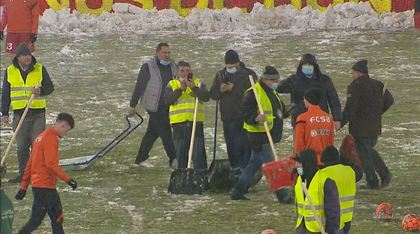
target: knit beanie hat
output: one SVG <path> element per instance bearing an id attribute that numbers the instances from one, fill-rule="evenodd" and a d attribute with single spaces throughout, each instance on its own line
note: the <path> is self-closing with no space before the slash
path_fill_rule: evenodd
<path id="1" fill-rule="evenodd" d="M 275 68 L 272 66 L 266 66 L 264 72 L 261 76 L 261 79 L 271 80 L 275 80 L 280 79 L 280 77 L 279 73 L 276 68 Z"/>
<path id="2" fill-rule="evenodd" d="M 15 57 L 18 57 L 23 55 L 23 56 L 27 55 L 31 55 L 31 52 L 29 48 L 25 43 L 21 43 L 16 49 Z"/>
<path id="3" fill-rule="evenodd" d="M 240 62 L 238 53 L 234 50 L 230 49 L 232 50 L 228 50 L 225 54 L 224 61 L 225 59 L 225 64 L 235 64 Z"/>
<path id="4" fill-rule="evenodd" d="M 313 105 L 318 105 L 320 103 L 321 99 L 321 90 L 317 88 L 312 87 L 312 88 L 307 89 L 304 93 L 304 97 L 307 101 Z"/>
<path id="5" fill-rule="evenodd" d="M 368 74 L 368 66 L 367 68 L 368 61 L 366 60 L 361 60 L 357 62 L 353 65 L 352 69 L 356 71 L 358 71 L 362 73 Z"/>
<path id="6" fill-rule="evenodd" d="M 337 149 L 332 145 L 327 147 L 326 147 L 321 154 L 321 161 L 322 163 L 337 162 L 339 161 L 339 153 Z"/>

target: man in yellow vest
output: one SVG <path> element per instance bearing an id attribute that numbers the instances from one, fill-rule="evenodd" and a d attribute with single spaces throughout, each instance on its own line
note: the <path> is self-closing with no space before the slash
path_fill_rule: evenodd
<path id="1" fill-rule="evenodd" d="M 28 112 L 19 131 L 16 136 L 17 152 L 19 167 L 19 174 L 16 178 L 8 181 L 14 183 L 20 183 L 30 152 L 31 143 L 45 128 L 46 123 L 45 118 L 46 96 L 53 92 L 54 86 L 46 69 L 42 64 L 38 63 L 26 44 L 20 44 L 16 50 L 16 54 L 13 60 L 13 64 L 8 67 L 4 76 L 2 96 L 2 121 L 3 125 L 9 124 L 9 109 L 12 105 L 13 113 L 13 129 L 15 129 L 32 94 L 35 95 Z"/>
<path id="2" fill-rule="evenodd" d="M 248 139 L 252 149 L 251 157 L 245 168 L 240 176 L 238 181 L 234 186 L 231 192 L 231 200 L 246 200 L 245 194 L 252 178 L 256 172 L 261 168 L 262 164 L 273 160 L 273 154 L 269 144 L 264 125 L 264 122 L 267 121 L 274 142 L 276 143 L 280 141 L 282 136 L 283 124 L 284 106 L 279 97 L 276 91 L 280 78 L 278 71 L 273 66 L 267 66 L 259 81 L 255 86 L 257 93 L 257 97 L 261 104 L 265 114 L 260 114 L 258 109 L 255 95 L 251 88 L 247 90 L 243 98 L 241 110 L 243 121 L 244 119 L 243 127 L 247 132 Z"/>
<path id="3" fill-rule="evenodd" d="M 340 215 L 340 203 L 345 197 L 340 197 L 340 189 L 344 189 L 333 179 L 341 175 L 341 174 L 327 168 L 319 170 L 317 168 L 317 157 L 315 151 L 310 149 L 302 151 L 296 159 L 302 164 L 302 173 L 298 176 L 295 187 L 296 215 L 297 215 L 296 230 L 295 234 L 320 233 L 322 229 L 327 233 L 340 233 L 344 226 L 344 220 Z M 302 182 L 306 182 L 306 186 L 317 216 L 320 218 L 322 226 L 321 228 L 319 224 L 316 220 L 314 213 L 309 202 L 308 198 L 303 191 Z M 346 177 L 350 175 L 345 174 L 341 176 Z"/>
<path id="4" fill-rule="evenodd" d="M 344 227 L 340 227 L 340 229 L 343 229 L 343 234 L 349 234 L 352 219 L 355 200 L 356 190 L 356 176 L 355 172 L 353 168 L 349 166 L 343 165 L 340 156 L 339 151 L 332 145 L 324 149 L 321 155 L 321 161 L 324 165 L 320 172 L 324 174 L 327 173 L 329 178 L 335 181 L 338 189 L 339 200 L 340 204 L 340 224 L 344 223 Z"/>
<path id="5" fill-rule="evenodd" d="M 170 105 L 169 110 L 169 118 L 172 129 L 172 134 L 179 168 L 186 168 L 188 160 L 188 151 L 189 151 L 195 105 L 195 99 L 198 98 L 198 107 L 196 120 L 197 122 L 194 142 L 193 155 L 193 166 L 195 170 L 205 173 L 207 172 L 207 165 L 204 138 L 203 121 L 204 123 L 204 109 L 203 102 L 207 102 L 209 99 L 209 93 L 205 85 L 196 77 L 194 78 L 191 72 L 190 64 L 184 61 L 180 61 L 178 64 L 178 72 L 177 79 L 170 80 L 165 91 L 165 101 L 167 105 Z"/>

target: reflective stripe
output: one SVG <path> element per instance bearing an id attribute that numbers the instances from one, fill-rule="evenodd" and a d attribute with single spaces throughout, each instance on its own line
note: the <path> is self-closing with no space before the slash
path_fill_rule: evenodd
<path id="1" fill-rule="evenodd" d="M 171 116 L 178 114 L 189 113 L 194 112 L 194 108 L 189 108 L 187 109 L 183 109 L 171 111 L 169 114 Z M 201 114 L 202 113 L 199 109 L 197 114 Z"/>
<path id="2" fill-rule="evenodd" d="M 316 220 L 314 216 L 307 216 L 303 218 L 305 219 L 305 221 L 311 222 L 315 222 Z M 321 222 L 324 223 L 326 222 L 325 218 L 321 218 Z"/>
<path id="3" fill-rule="evenodd" d="M 29 100 L 29 98 L 25 96 L 18 96 L 14 97 L 11 97 L 11 100 L 14 101 L 25 100 Z M 33 100 L 46 100 L 46 98 L 42 96 L 36 96 L 38 97 L 34 97 Z"/>
<path id="4" fill-rule="evenodd" d="M 21 87 L 11 87 L 10 90 L 13 91 L 25 91 L 30 90 L 33 88 Z"/>
<path id="5" fill-rule="evenodd" d="M 352 213 L 354 209 L 354 207 L 350 207 L 345 209 L 339 210 L 341 211 L 341 215 L 348 213 Z"/>
<path id="6" fill-rule="evenodd" d="M 323 210 L 323 207 L 325 206 L 321 205 L 317 205 L 313 207 L 316 209 L 314 210 Z M 312 209 L 310 205 L 306 205 L 304 209 L 307 210 L 312 211 Z"/>
<path id="7" fill-rule="evenodd" d="M 342 202 L 353 201 L 354 201 L 355 197 L 356 196 L 343 196 L 338 199 Z"/>

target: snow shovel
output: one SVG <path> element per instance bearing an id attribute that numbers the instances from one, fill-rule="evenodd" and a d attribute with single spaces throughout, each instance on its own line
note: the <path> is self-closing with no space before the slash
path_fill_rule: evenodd
<path id="1" fill-rule="evenodd" d="M 19 120 L 18 124 L 8 145 L 5 151 L 5 153 L 1 160 L 0 167 L 1 167 L 3 172 L 3 177 L 6 172 L 6 166 L 4 163 L 7 157 L 11 147 L 21 127 L 26 116 L 30 106 L 32 102 L 35 97 L 35 94 L 32 94 L 29 99 L 27 104 L 22 115 Z M 38 88 L 40 86 L 38 85 L 34 88 Z"/>
<path id="2" fill-rule="evenodd" d="M 84 156 L 75 158 L 67 159 L 60 160 L 60 166 L 65 170 L 82 170 L 87 168 L 94 164 L 96 160 L 102 157 L 114 148 L 118 144 L 130 134 L 138 127 L 144 122 L 143 118 L 138 113 L 134 114 L 140 119 L 138 123 L 134 124 L 131 122 L 128 116 L 125 117 L 128 124 L 128 127 L 115 138 L 111 142 L 98 152 L 94 155 Z"/>
<path id="3" fill-rule="evenodd" d="M 194 143 L 196 127 L 196 122 L 198 106 L 198 98 L 195 99 L 195 104 L 193 120 L 192 130 L 189 149 L 188 156 L 188 161 L 187 168 L 180 168 L 172 172 L 171 176 L 169 181 L 168 192 L 174 194 L 186 194 L 191 195 L 196 194 L 200 194 L 206 190 L 207 184 L 207 178 L 205 173 L 199 172 L 193 169 L 192 167 Z"/>
<path id="4" fill-rule="evenodd" d="M 277 156 L 275 150 L 274 145 L 268 124 L 265 120 L 264 125 L 266 132 L 272 152 L 275 157 L 274 161 L 263 164 L 262 169 L 263 173 L 267 180 L 269 185 L 270 191 L 276 191 L 283 188 L 288 187 L 293 187 L 292 172 L 292 168 L 288 167 L 289 163 L 287 158 L 283 159 Z M 264 114 L 264 112 L 259 99 L 258 98 L 257 91 L 255 87 L 255 83 L 252 76 L 250 74 L 249 78 L 256 100 L 260 114 Z"/>

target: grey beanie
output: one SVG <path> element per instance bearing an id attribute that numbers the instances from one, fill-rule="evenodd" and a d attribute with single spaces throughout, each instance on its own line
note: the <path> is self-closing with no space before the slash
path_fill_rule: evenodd
<path id="1" fill-rule="evenodd" d="M 23 56 L 27 55 L 31 55 L 31 51 L 28 46 L 24 43 L 21 43 L 16 49 L 15 57 L 17 58 L 18 57 L 23 55 Z"/>
<path id="2" fill-rule="evenodd" d="M 271 80 L 275 80 L 280 79 L 280 77 L 279 73 L 276 68 L 275 68 L 272 66 L 266 66 L 264 72 L 261 76 L 261 79 Z"/>

